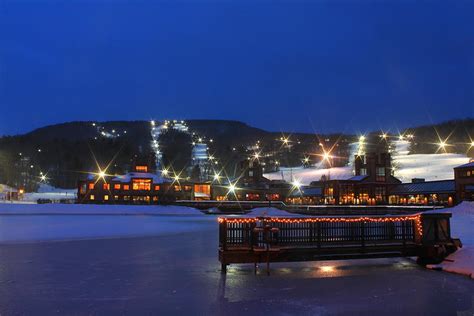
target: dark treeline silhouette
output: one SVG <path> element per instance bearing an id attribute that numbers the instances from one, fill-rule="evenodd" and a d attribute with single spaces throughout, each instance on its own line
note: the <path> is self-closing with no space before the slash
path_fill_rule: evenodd
<path id="1" fill-rule="evenodd" d="M 119 174 L 130 170 L 135 159 L 146 157 L 148 161 L 154 161 L 151 140 L 150 121 L 114 121 L 112 122 L 72 122 L 44 127 L 23 135 L 0 137 L 0 183 L 32 190 L 36 189 L 40 181 L 41 173 L 45 174 L 50 185 L 62 188 L 75 188 L 78 179 L 85 177 L 88 172 L 95 172 L 109 165 L 107 172 L 111 174 Z M 358 136 L 342 134 L 320 135 L 305 133 L 292 133 L 270 132 L 249 126 L 243 122 L 214 120 L 187 120 L 190 131 L 206 137 L 210 154 L 220 161 L 215 167 L 215 171 L 230 177 L 239 176 L 236 166 L 241 161 L 256 153 L 266 154 L 260 158 L 266 171 L 276 171 L 281 167 L 291 167 L 314 164 L 322 160 L 322 154 L 326 151 L 331 153 L 331 166 L 341 166 L 347 164 L 349 156 L 349 144 L 358 140 Z M 474 135 L 474 119 L 465 119 L 406 129 L 405 134 L 411 133 L 415 135 L 411 148 L 412 153 L 435 153 L 438 148 L 438 133 L 443 141 L 448 137 L 446 151 L 467 154 L 474 158 L 474 148 L 470 148 L 471 139 Z M 162 151 L 164 165 L 178 171 L 184 170 L 182 176 L 197 177 L 198 170 L 191 168 L 192 137 L 188 134 L 175 131 L 171 131 L 160 136 L 160 147 Z M 367 151 L 387 151 L 387 143 L 380 139 L 379 132 L 366 134 Z M 286 145 L 282 139 L 288 139 Z"/>

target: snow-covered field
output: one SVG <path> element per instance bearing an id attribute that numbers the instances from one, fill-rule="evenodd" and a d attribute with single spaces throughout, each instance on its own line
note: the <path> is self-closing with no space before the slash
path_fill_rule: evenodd
<path id="1" fill-rule="evenodd" d="M 461 154 L 409 154 L 409 141 L 393 141 L 394 148 L 393 155 L 393 165 L 395 169 L 395 176 L 403 182 L 410 182 L 414 178 L 423 178 L 428 181 L 454 179 L 454 173 L 453 168 L 469 162 L 469 158 L 465 155 Z M 307 185 L 313 181 L 318 181 L 324 175 L 331 179 L 347 179 L 353 176 L 353 167 L 351 163 L 350 165 L 344 167 L 330 168 L 321 168 L 317 166 L 313 168 L 305 168 L 301 167 L 293 168 L 283 168 L 278 172 L 264 174 L 266 177 L 272 180 L 279 180 L 283 179 L 289 181 L 297 180 L 302 184 Z M 352 152 L 350 153 L 351 157 L 357 153 L 358 147 L 351 143 Z"/>
<path id="2" fill-rule="evenodd" d="M 437 265 L 429 265 L 428 268 L 441 269 L 445 271 L 466 275 L 474 279 L 474 202 L 462 202 L 462 203 L 452 208 L 443 210 L 443 212 L 451 212 L 453 216 L 451 219 L 451 236 L 460 238 L 463 245 L 463 247 L 447 257 L 445 261 Z"/>

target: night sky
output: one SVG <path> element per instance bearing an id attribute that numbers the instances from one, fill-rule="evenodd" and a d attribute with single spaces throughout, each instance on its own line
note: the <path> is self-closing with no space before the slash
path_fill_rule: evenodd
<path id="1" fill-rule="evenodd" d="M 190 119 L 197 118 L 241 120 L 254 126 L 273 131 L 361 132 L 371 129 L 403 127 L 474 116 L 474 1 L 300 1 L 150 1 L 78 1 L 0 0 L 0 135 L 26 132 L 44 125 L 76 120 Z"/>

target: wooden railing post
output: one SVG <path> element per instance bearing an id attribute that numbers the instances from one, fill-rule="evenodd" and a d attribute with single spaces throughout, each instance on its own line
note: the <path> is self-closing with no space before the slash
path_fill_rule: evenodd
<path id="1" fill-rule="evenodd" d="M 227 250 L 227 222 L 224 218 L 220 224 L 220 242 L 221 246 L 224 251 Z"/>
<path id="2" fill-rule="evenodd" d="M 319 251 L 321 248 L 321 226 L 320 222 L 318 222 L 316 223 L 317 235 L 317 247 Z"/>
<path id="3" fill-rule="evenodd" d="M 403 248 L 404 252 L 406 248 L 406 225 L 405 221 L 401 221 L 402 233 Z"/>
<path id="4" fill-rule="evenodd" d="M 365 232 L 366 234 L 365 229 L 365 221 L 362 221 L 361 224 L 361 238 L 362 252 L 365 252 Z"/>

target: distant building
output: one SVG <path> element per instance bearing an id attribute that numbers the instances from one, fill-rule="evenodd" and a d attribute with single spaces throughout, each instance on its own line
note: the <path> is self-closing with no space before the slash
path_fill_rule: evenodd
<path id="1" fill-rule="evenodd" d="M 474 201 L 474 160 L 468 163 L 454 168 L 456 197 L 457 201 L 467 200 L 470 201 Z"/>
<path id="2" fill-rule="evenodd" d="M 284 181 L 273 181 L 263 176 L 263 167 L 258 159 L 243 160 L 239 165 L 239 176 L 229 181 L 225 181 L 222 183 L 213 185 L 213 199 L 220 201 L 227 200 L 252 201 L 275 201 L 284 200 L 289 191 L 290 185 Z"/>
<path id="3" fill-rule="evenodd" d="M 349 179 L 341 180 L 325 180 L 315 181 L 310 184 L 311 187 L 319 187 L 321 194 L 319 201 L 325 204 L 336 205 L 359 204 L 375 205 L 376 204 L 388 204 L 388 195 L 389 189 L 393 186 L 402 182 L 392 175 L 391 160 L 390 154 L 386 153 L 370 153 L 365 155 L 356 156 L 354 161 L 355 171 L 355 175 Z M 315 200 L 316 196 L 312 196 Z"/>
<path id="4" fill-rule="evenodd" d="M 200 194 L 210 193 L 210 188 L 207 190 L 194 183 L 162 177 L 150 172 L 149 165 L 136 163 L 134 167 L 133 171 L 123 175 L 99 177 L 95 175 L 85 180 L 79 181 L 78 186 L 78 203 L 133 204 L 148 204 L 169 203 L 178 200 L 189 200 L 193 199 L 194 193 L 194 189 L 197 188 Z"/>

